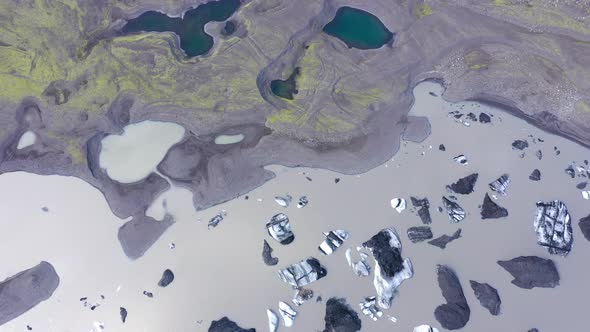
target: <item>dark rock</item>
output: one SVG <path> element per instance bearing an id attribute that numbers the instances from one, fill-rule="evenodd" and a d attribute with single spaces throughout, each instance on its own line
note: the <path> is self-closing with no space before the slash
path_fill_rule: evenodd
<path id="1" fill-rule="evenodd" d="M 255 328 L 246 329 L 242 328 L 228 318 L 228 317 L 224 317 L 219 320 L 212 322 L 207 332 L 256 332 Z"/>
<path id="2" fill-rule="evenodd" d="M 536 154 L 536 157 L 540 160 L 542 160 L 543 155 L 541 150 L 537 150 L 535 154 Z"/>
<path id="3" fill-rule="evenodd" d="M 362 326 L 361 321 L 357 313 L 348 305 L 344 299 L 340 298 L 330 298 L 326 303 L 326 311 L 324 320 L 325 322 L 325 327 L 323 332 L 353 332 L 360 331 Z"/>
<path id="4" fill-rule="evenodd" d="M 533 181 L 540 181 L 541 179 L 541 173 L 539 169 L 534 169 L 531 174 L 530 173 L 529 179 Z"/>
<path id="5" fill-rule="evenodd" d="M 414 207 L 418 209 L 417 213 L 420 218 L 424 224 L 429 224 L 432 222 L 431 217 L 429 210 L 430 206 L 429 200 L 427 198 L 419 199 L 415 197 L 411 197 L 411 201 Z"/>
<path id="6" fill-rule="evenodd" d="M 50 298 L 59 285 L 60 279 L 52 265 L 47 262 L 44 261 L 31 268 L 18 273 L 8 278 L 0 283 L 0 326 L 23 314 L 40 303 Z"/>
<path id="7" fill-rule="evenodd" d="M 429 226 L 420 226 L 416 227 L 412 227 L 408 228 L 407 232 L 408 238 L 409 238 L 411 242 L 415 243 L 424 241 L 432 238 L 433 234 Z"/>
<path id="8" fill-rule="evenodd" d="M 334 182 L 336 183 L 336 184 L 340 182 L 340 178 L 335 178 Z"/>
<path id="9" fill-rule="evenodd" d="M 152 292 L 144 291 L 143 290 L 143 295 L 147 296 L 149 298 L 153 298 L 153 294 Z"/>
<path id="10" fill-rule="evenodd" d="M 583 235 L 589 242 L 590 240 L 590 215 L 589 215 L 585 217 L 584 217 L 579 220 L 579 224 L 578 224 Z"/>
<path id="11" fill-rule="evenodd" d="M 566 174 L 570 176 L 571 178 L 575 178 L 575 171 L 571 165 L 569 166 L 564 170 Z"/>
<path id="12" fill-rule="evenodd" d="M 440 144 L 439 146 L 439 150 L 442 151 L 446 151 L 446 148 L 444 144 Z"/>
<path id="13" fill-rule="evenodd" d="M 571 251 L 573 240 L 573 235 L 571 223 L 571 218 L 564 203 L 557 200 L 549 202 L 536 202 L 537 210 L 534 222 L 534 227 L 537 234 L 537 243 L 542 246 L 546 247 L 549 253 L 565 256 Z"/>
<path id="14" fill-rule="evenodd" d="M 512 283 L 518 287 L 526 289 L 531 289 L 535 287 L 546 288 L 553 288 L 559 284 L 560 277 L 556 267 L 553 261 L 535 256 L 520 256 L 507 261 L 498 261 L 497 263 L 514 277 Z"/>
<path id="15" fill-rule="evenodd" d="M 528 141 L 526 140 L 515 140 L 512 144 L 513 149 L 524 150 L 524 149 L 529 147 Z"/>
<path id="16" fill-rule="evenodd" d="M 163 273 L 161 278 L 159 282 L 158 281 L 158 286 L 162 287 L 166 287 L 171 283 L 172 283 L 175 277 L 173 272 L 169 269 L 166 269 Z"/>
<path id="17" fill-rule="evenodd" d="M 497 291 L 495 288 L 486 283 L 480 283 L 470 279 L 470 285 L 473 290 L 476 297 L 479 301 L 482 306 L 487 309 L 491 314 L 495 316 L 500 313 L 501 300 Z"/>
<path id="18" fill-rule="evenodd" d="M 470 112 L 466 115 L 466 118 L 471 121 L 477 122 L 477 117 L 474 113 Z"/>
<path id="19" fill-rule="evenodd" d="M 447 212 L 448 217 L 451 222 L 454 223 L 460 222 L 462 220 L 466 217 L 466 213 L 465 211 L 458 203 L 454 202 L 443 196 L 442 200 L 445 208 Z"/>
<path id="20" fill-rule="evenodd" d="M 465 195 L 468 194 L 472 193 L 474 191 L 474 187 L 478 178 L 478 173 L 474 173 L 472 174 L 460 179 L 456 182 L 452 184 L 447 186 L 447 190 L 448 189 L 456 193 Z"/>
<path id="21" fill-rule="evenodd" d="M 582 190 L 586 188 L 588 183 L 586 182 L 581 182 L 577 184 L 576 187 L 578 189 Z"/>
<path id="22" fill-rule="evenodd" d="M 264 240 L 263 245 L 262 256 L 264 263 L 268 266 L 273 266 L 278 264 L 279 260 L 278 258 L 272 256 L 273 249 L 270 246 L 266 240 Z"/>
<path id="23" fill-rule="evenodd" d="M 429 244 L 433 245 L 442 249 L 446 248 L 447 244 L 461 237 L 461 229 L 458 229 L 454 234 L 450 236 L 445 234 L 439 237 L 428 242 Z"/>
<path id="24" fill-rule="evenodd" d="M 536 328 L 533 328 L 527 331 L 528 332 L 538 332 L 540 331 Z"/>
<path id="25" fill-rule="evenodd" d="M 490 123 L 491 121 L 491 119 L 489 115 L 485 113 L 480 113 L 479 116 L 479 121 L 482 123 Z"/>
<path id="26" fill-rule="evenodd" d="M 470 318 L 470 309 L 463 292 L 462 287 L 458 278 L 452 269 L 444 265 L 438 265 L 437 268 L 438 282 L 443 296 L 447 303 L 439 305 L 434 312 L 435 317 L 442 327 L 448 330 L 454 330 L 463 328 L 466 325 Z"/>
<path id="27" fill-rule="evenodd" d="M 128 313 L 126 309 L 127 308 L 121 307 L 120 308 L 120 317 L 122 322 L 125 323 L 127 318 Z"/>
<path id="28" fill-rule="evenodd" d="M 481 210 L 481 215 L 482 219 L 494 219 L 506 217 L 509 215 L 507 209 L 500 206 L 493 201 L 486 192 L 483 202 Z"/>

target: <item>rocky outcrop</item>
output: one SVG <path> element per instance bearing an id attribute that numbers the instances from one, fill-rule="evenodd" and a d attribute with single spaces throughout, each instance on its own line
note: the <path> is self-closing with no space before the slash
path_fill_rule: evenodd
<path id="1" fill-rule="evenodd" d="M 444 249 L 446 248 L 447 244 L 455 240 L 460 238 L 462 230 L 458 229 L 456 232 L 451 235 L 450 236 L 445 234 L 439 237 L 428 242 L 430 244 L 439 248 Z"/>
<path id="2" fill-rule="evenodd" d="M 470 308 L 464 295 L 462 287 L 458 278 L 453 270 L 447 266 L 443 265 L 437 266 L 438 282 L 443 296 L 447 303 L 440 305 L 436 308 L 434 313 L 436 320 L 440 323 L 442 327 L 448 330 L 455 330 L 465 327 L 470 318 Z"/>
<path id="3" fill-rule="evenodd" d="M 256 332 L 255 328 L 246 329 L 242 328 L 235 323 L 227 317 L 224 317 L 219 320 L 212 322 L 207 332 Z"/>
<path id="4" fill-rule="evenodd" d="M 507 209 L 500 206 L 491 199 L 487 192 L 482 203 L 481 214 L 481 219 L 495 219 L 507 217 L 508 213 Z"/>
<path id="5" fill-rule="evenodd" d="M 29 269 L 23 271 L 1 282 L 0 283 L 0 326 L 21 315 L 36 306 L 40 303 L 50 298 L 59 285 L 60 279 L 52 265 L 48 262 L 42 261 L 41 263 Z"/>
<path id="6" fill-rule="evenodd" d="M 522 256 L 506 261 L 498 261 L 497 263 L 507 271 L 515 278 L 511 282 L 520 288 L 529 289 L 536 287 L 545 288 L 553 288 L 559 285 L 560 277 L 557 269 L 553 261 L 535 256 Z"/>
<path id="7" fill-rule="evenodd" d="M 474 280 L 470 280 L 470 285 L 476 297 L 479 301 L 481 305 L 485 308 L 493 315 L 499 315 L 500 313 L 501 300 L 497 291 L 495 288 L 486 283 L 480 283 Z"/>
<path id="8" fill-rule="evenodd" d="M 573 237 L 571 222 L 567 208 L 563 202 L 556 200 L 550 202 L 536 202 L 537 210 L 534 225 L 537 235 L 537 243 L 542 246 L 546 247 L 549 253 L 565 256 L 569 253 L 572 247 Z"/>
<path id="9" fill-rule="evenodd" d="M 417 227 L 412 227 L 408 228 L 407 233 L 407 235 L 410 241 L 414 243 L 421 242 L 432 238 L 433 234 L 429 226 L 419 226 Z"/>
<path id="10" fill-rule="evenodd" d="M 400 284 L 405 280 L 413 276 L 413 270 L 411 261 L 407 258 L 402 260 L 401 253 L 402 246 L 399 237 L 394 228 L 386 228 L 381 231 L 363 244 L 363 247 L 367 248 L 371 251 L 376 262 L 375 267 L 374 285 L 377 293 L 377 298 L 379 306 L 383 308 L 389 308 L 394 297 L 394 293 Z"/>
<path id="11" fill-rule="evenodd" d="M 344 299 L 340 298 L 330 298 L 326 303 L 326 311 L 324 320 L 325 322 L 325 327 L 323 332 L 356 332 L 361 330 L 361 321 L 357 313 L 348 305 Z"/>
<path id="12" fill-rule="evenodd" d="M 447 186 L 447 189 L 452 191 L 458 194 L 461 194 L 466 195 L 471 193 L 474 191 L 474 187 L 477 181 L 478 177 L 478 173 L 474 173 L 460 179 L 456 182 L 452 184 Z"/>

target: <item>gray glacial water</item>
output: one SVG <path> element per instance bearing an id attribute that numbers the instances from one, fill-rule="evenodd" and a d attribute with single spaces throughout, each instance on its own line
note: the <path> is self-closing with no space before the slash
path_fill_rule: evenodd
<path id="1" fill-rule="evenodd" d="M 3 213 L 0 250 L 4 253 L 0 280 L 45 260 L 53 264 L 60 277 L 60 285 L 51 298 L 1 327 L 1 331 L 23 331 L 28 324 L 36 331 L 90 331 L 94 322 L 103 322 L 107 331 L 206 331 L 211 321 L 227 316 L 244 328 L 254 327 L 259 331 L 267 331 L 266 308 L 276 311 L 279 300 L 290 303 L 294 291 L 279 279 L 276 270 L 311 256 L 318 258 L 328 271 L 328 276 L 308 286 L 324 300 L 317 304 L 314 299 L 300 307 L 292 331 L 322 331 L 326 300 L 331 297 L 344 297 L 356 311 L 362 299 L 375 294 L 371 277 L 356 277 L 345 261 L 345 249 L 359 245 L 385 227 L 396 227 L 403 244 L 402 256 L 412 259 L 415 275 L 400 286 L 398 295 L 380 321 L 374 322 L 360 313 L 364 331 L 411 331 L 417 325 L 428 324 L 441 329 L 432 312 L 443 300 L 436 278 L 435 265 L 446 264 L 456 271 L 471 309 L 471 318 L 464 331 L 526 331 L 534 326 L 541 331 L 586 330 L 586 305 L 590 287 L 586 281 L 590 274 L 586 265 L 590 247 L 577 226 L 578 220 L 590 213 L 590 201 L 584 200 L 575 185 L 584 179 L 571 179 L 563 170 L 575 160 L 578 166 L 590 157 L 587 149 L 559 137 L 545 133 L 502 111 L 475 103 L 449 104 L 428 92 L 442 93 L 439 85 L 427 82 L 414 89 L 417 101 L 410 115 L 428 116 L 433 132 L 423 143 L 404 143 L 392 160 L 362 175 L 346 176 L 323 170 L 270 167 L 278 177 L 249 193 L 249 199 L 239 198 L 203 211 L 171 211 L 178 219 L 143 257 L 134 262 L 126 258 L 117 240 L 117 229 L 124 222 L 112 215 L 100 192 L 78 179 L 54 176 L 39 176 L 20 172 L 0 175 L 0 209 Z M 574 240 L 572 252 L 566 257 L 551 255 L 537 243 L 533 223 L 536 201 L 560 199 L 566 204 L 572 217 Z M 511 284 L 512 277 L 495 262 L 521 255 L 534 255 L 555 260 L 561 276 L 561 284 L 554 289 L 521 289 Z M 406 235 L 407 228 L 422 225 L 409 200 L 411 195 L 430 198 L 434 238 L 462 228 L 462 236 L 442 250 L 425 242 L 411 244 Z M 457 195 L 459 204 L 467 211 L 467 218 L 456 224 L 450 223 L 446 215 L 437 211 L 443 195 L 449 196 L 446 186 L 475 171 L 480 174 L 473 194 Z M 497 203 L 510 211 L 507 218 L 481 221 L 479 209 L 490 182 L 507 172 L 512 180 L 506 196 L 498 196 Z M 479 304 L 469 285 L 470 279 L 496 287 L 502 300 L 501 315 L 493 316 Z M 296 240 L 284 247 L 268 235 L 265 225 L 279 211 L 289 216 Z M 337 229 L 348 230 L 352 236 L 331 256 L 323 256 L 316 247 L 325 239 L 322 233 Z M 491 124 L 472 123 L 467 126 L 446 115 L 453 110 L 484 112 L 493 115 Z M 266 266 L 260 257 L 265 238 L 280 261 L 276 266 Z M 164 289 L 156 285 L 165 269 L 173 270 L 175 281 Z M 409 207 L 400 214 L 390 206 L 390 200 L 397 197 L 407 198 Z M 215 228 L 207 231 L 207 221 L 222 210 L 227 210 L 227 217 Z M 527 139 L 529 143 L 523 158 L 510 146 L 515 139 Z M 287 192 L 295 198 L 288 208 L 280 207 L 272 198 Z M 298 210 L 295 202 L 302 195 L 308 195 L 309 205 Z M 542 172 L 541 181 L 535 182 L 527 178 L 536 167 Z M 82 306 L 81 297 L 100 304 L 95 310 Z M 462 153 L 468 158 L 468 165 L 460 165 L 452 159 Z M 119 307 L 126 307 L 128 315 L 125 325 L 119 318 Z M 167 209 L 189 209 L 188 204 L 170 204 Z M 544 151 L 540 162 L 535 155 L 537 149 Z M 545 140 L 535 144 L 529 135 Z M 143 291 L 153 292 L 153 298 L 144 297 Z M 397 324 L 388 320 L 387 315 L 397 317 Z M 438 151 L 441 143 L 446 146 L 446 151 Z M 554 146 L 561 151 L 557 157 Z"/>

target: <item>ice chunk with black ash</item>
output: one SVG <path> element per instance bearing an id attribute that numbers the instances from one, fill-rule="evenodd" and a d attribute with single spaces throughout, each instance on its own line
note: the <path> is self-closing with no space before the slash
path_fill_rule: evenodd
<path id="1" fill-rule="evenodd" d="M 546 202 L 536 202 L 537 210 L 534 222 L 534 227 L 537 234 L 537 243 L 547 248 L 549 253 L 565 256 L 569 253 L 572 247 L 573 237 L 570 216 L 564 203 L 558 200 L 545 203 Z"/>
<path id="2" fill-rule="evenodd" d="M 292 243 L 295 237 L 291 229 L 291 226 L 289 222 L 289 218 L 283 212 L 278 214 L 274 215 L 271 219 L 266 225 L 269 234 L 276 240 L 282 244 L 286 245 L 287 244 Z"/>
<path id="3" fill-rule="evenodd" d="M 302 208 L 306 206 L 309 202 L 307 196 L 301 196 L 298 201 L 297 206 L 297 208 Z"/>
<path id="4" fill-rule="evenodd" d="M 348 239 L 350 235 L 348 231 L 342 230 L 336 230 L 332 231 L 323 233 L 326 238 L 318 247 L 321 252 L 325 255 L 330 255 L 344 243 L 344 241 Z"/>
<path id="5" fill-rule="evenodd" d="M 266 240 L 264 240 L 263 243 L 262 257 L 264 262 L 267 266 L 273 266 L 277 264 L 278 264 L 279 260 L 277 257 L 273 257 L 272 254 L 273 250 L 270 246 Z"/>
<path id="6" fill-rule="evenodd" d="M 369 317 L 375 321 L 382 317 L 383 313 L 382 312 L 377 306 L 377 301 L 375 296 L 370 296 L 372 297 L 366 297 L 363 302 L 359 303 L 359 305 L 363 314 Z"/>
<path id="7" fill-rule="evenodd" d="M 279 277 L 285 282 L 296 288 L 299 288 L 324 277 L 327 275 L 327 271 L 316 258 L 311 257 L 309 258 L 298 262 L 278 271 Z"/>
<path id="8" fill-rule="evenodd" d="M 287 194 L 283 195 L 285 196 L 276 196 L 274 199 L 277 204 L 283 207 L 288 207 L 292 200 L 293 199 L 291 195 Z"/>
<path id="9" fill-rule="evenodd" d="M 429 200 L 426 198 L 420 199 L 415 197 L 411 197 L 411 201 L 413 206 L 418 209 L 417 213 L 420 218 L 424 224 L 429 224 L 432 222 L 430 212 L 429 210 L 430 206 Z"/>
<path id="10" fill-rule="evenodd" d="M 451 235 L 446 235 L 446 234 L 427 242 L 430 244 L 434 246 L 438 247 L 442 249 L 445 249 L 448 244 L 449 243 L 461 237 L 462 230 L 460 228 Z"/>
<path id="11" fill-rule="evenodd" d="M 503 174 L 497 179 L 489 184 L 490 189 L 504 196 L 508 195 L 507 194 L 506 191 L 511 182 L 510 178 L 508 174 Z"/>
<path id="12" fill-rule="evenodd" d="M 413 277 L 413 268 L 410 259 L 402 259 L 401 254 L 402 247 L 399 237 L 394 228 L 386 228 L 381 231 L 363 244 L 363 246 L 371 251 L 376 262 L 375 267 L 374 285 L 377 293 L 377 301 L 380 307 L 385 308 L 389 308 L 394 297 L 394 293 L 400 284 L 405 280 Z"/>
<path id="13" fill-rule="evenodd" d="M 367 260 L 369 256 L 363 252 L 359 253 L 361 260 L 356 262 L 352 260 L 352 249 L 348 248 L 350 249 L 347 249 L 345 254 L 348 264 L 353 270 L 357 276 L 366 276 L 370 275 L 371 268 L 370 267 L 367 262 Z"/>
<path id="14" fill-rule="evenodd" d="M 158 286 L 163 287 L 167 287 L 173 281 L 175 277 L 173 272 L 169 269 L 166 269 L 163 273 L 161 278 L 159 282 L 158 281 Z"/>
<path id="15" fill-rule="evenodd" d="M 401 213 L 406 207 L 406 200 L 403 198 L 395 198 L 390 201 L 391 206 L 399 213 Z"/>
<path id="16" fill-rule="evenodd" d="M 293 326 L 297 313 L 290 305 L 280 300 L 279 305 L 279 312 L 283 319 L 283 323 L 285 327 L 289 327 Z"/>
<path id="17" fill-rule="evenodd" d="M 470 194 L 474 191 L 474 187 L 477 181 L 478 177 L 478 173 L 474 173 L 460 179 L 456 182 L 452 184 L 447 186 L 447 189 L 456 193 L 465 195 Z"/>
<path id="18" fill-rule="evenodd" d="M 454 202 L 443 196 L 442 201 L 445 208 L 447 212 L 448 217 L 451 222 L 456 223 L 461 221 L 466 217 L 466 213 L 465 211 L 458 203 Z"/>
<path id="19" fill-rule="evenodd" d="M 433 234 L 430 227 L 428 226 L 418 226 L 416 227 L 412 227 L 408 228 L 407 233 L 408 237 L 412 243 L 422 242 L 423 241 L 431 239 L 433 236 Z"/>
<path id="20" fill-rule="evenodd" d="M 220 222 L 223 221 L 224 218 L 227 214 L 225 210 L 223 210 L 208 221 L 208 229 L 211 229 L 217 227 Z"/>
<path id="21" fill-rule="evenodd" d="M 513 149 L 523 150 L 529 147 L 529 144 L 527 140 L 515 140 L 512 144 Z"/>
<path id="22" fill-rule="evenodd" d="M 462 165 L 468 165 L 468 159 L 463 155 L 459 155 L 455 157 L 454 156 L 453 160 L 458 163 Z"/>
<path id="23" fill-rule="evenodd" d="M 314 293 L 313 290 L 304 288 L 300 288 L 296 290 L 294 297 L 292 301 L 296 306 L 300 306 L 306 302 L 306 301 L 310 300 L 314 297 Z"/>
<path id="24" fill-rule="evenodd" d="M 534 169 L 531 173 L 529 177 L 530 180 L 533 181 L 540 181 L 541 179 L 541 173 L 539 169 Z"/>

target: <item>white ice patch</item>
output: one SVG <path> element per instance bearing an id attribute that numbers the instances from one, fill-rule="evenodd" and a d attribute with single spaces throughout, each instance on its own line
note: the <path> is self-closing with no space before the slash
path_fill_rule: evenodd
<path id="1" fill-rule="evenodd" d="M 181 126 L 175 123 L 148 120 L 126 126 L 122 135 L 109 135 L 102 140 L 99 161 L 100 167 L 105 169 L 110 178 L 121 183 L 132 183 L 137 182 L 145 178 L 156 169 L 157 165 L 163 160 L 169 148 L 181 141 L 186 130 Z"/>
<path id="2" fill-rule="evenodd" d="M 406 207 L 406 200 L 403 198 L 395 198 L 390 201 L 391 206 L 399 213 L 401 213 Z"/>
<path id="3" fill-rule="evenodd" d="M 220 135 L 215 138 L 214 143 L 220 145 L 225 145 L 238 143 L 242 141 L 245 137 L 243 134 L 239 134 L 235 135 Z"/>
<path id="4" fill-rule="evenodd" d="M 20 138 L 17 145 L 17 149 L 23 149 L 30 146 L 34 144 L 36 140 L 36 135 L 34 132 L 30 131 L 26 131 Z"/>

